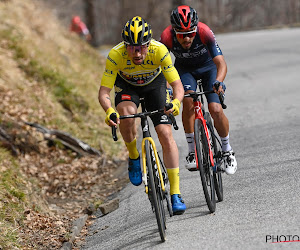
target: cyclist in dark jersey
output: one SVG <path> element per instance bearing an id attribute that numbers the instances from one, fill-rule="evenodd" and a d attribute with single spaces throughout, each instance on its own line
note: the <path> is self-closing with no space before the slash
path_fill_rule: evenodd
<path id="1" fill-rule="evenodd" d="M 221 138 L 222 144 L 222 149 L 225 160 L 225 172 L 228 174 L 234 174 L 237 168 L 237 162 L 233 151 L 229 143 L 229 122 L 223 111 L 217 94 L 224 92 L 226 88 L 223 82 L 227 72 L 227 66 L 219 46 L 211 29 L 205 24 L 198 21 L 196 10 L 185 4 L 174 9 L 171 14 L 171 24 L 162 32 L 160 41 L 175 55 L 175 66 L 179 74 L 185 90 L 185 94 L 196 91 L 197 85 L 197 80 L 200 79 L 205 91 L 212 90 L 215 82 L 220 83 L 220 88 L 213 93 L 206 95 L 209 111 L 214 120 L 214 124 Z M 194 133 L 194 107 L 192 98 L 184 98 L 183 103 L 183 107 L 182 118 L 189 149 L 189 153 L 186 159 L 186 168 L 192 170 L 196 168 L 195 156 Z"/>

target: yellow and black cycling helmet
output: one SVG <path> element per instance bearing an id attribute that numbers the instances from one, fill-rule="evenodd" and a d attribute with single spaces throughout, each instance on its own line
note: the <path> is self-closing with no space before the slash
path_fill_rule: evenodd
<path id="1" fill-rule="evenodd" d="M 142 45 L 146 44 L 151 40 L 152 36 L 152 32 L 151 27 L 144 19 L 139 16 L 136 16 L 129 20 L 125 25 L 122 32 L 122 37 L 126 45 Z"/>

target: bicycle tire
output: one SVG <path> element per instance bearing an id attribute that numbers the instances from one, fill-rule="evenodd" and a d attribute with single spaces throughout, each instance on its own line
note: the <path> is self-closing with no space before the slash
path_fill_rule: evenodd
<path id="1" fill-rule="evenodd" d="M 162 160 L 161 159 L 160 155 L 158 155 L 160 163 L 162 173 L 164 180 L 165 187 L 165 191 L 163 197 L 166 200 L 168 212 L 169 212 L 169 216 L 172 217 L 173 215 L 173 213 L 171 205 L 170 196 L 168 191 L 167 190 L 167 185 L 169 181 L 167 171 L 165 166 Z"/>
<path id="2" fill-rule="evenodd" d="M 218 164 L 220 160 L 220 158 L 218 155 L 222 154 L 221 153 L 220 145 L 217 143 L 216 136 L 216 132 L 214 129 L 214 127 L 211 116 L 210 115 L 207 111 L 204 116 L 208 124 L 209 134 L 210 132 L 211 145 L 211 149 L 212 147 L 215 163 L 216 164 Z M 213 176 L 215 189 L 217 197 L 219 202 L 223 201 L 224 196 L 223 195 L 223 189 L 222 172 L 217 170 L 215 171 L 213 171 Z"/>
<path id="3" fill-rule="evenodd" d="M 154 209 L 159 232 L 162 242 L 165 242 L 166 238 L 166 232 L 165 234 L 166 226 L 165 214 L 163 210 L 162 197 L 160 197 L 159 187 L 155 181 L 154 174 L 155 171 L 153 163 L 153 150 L 150 144 L 146 139 L 145 143 L 146 161 L 148 172 L 149 181 L 148 186 L 148 195 L 151 203 Z"/>
<path id="4" fill-rule="evenodd" d="M 196 119 L 195 122 L 194 130 L 195 136 L 196 152 L 196 161 L 199 171 L 204 194 L 209 210 L 211 213 L 215 212 L 216 206 L 215 191 L 213 177 L 213 172 L 209 159 L 208 144 L 205 133 L 204 128 L 200 119 Z"/>

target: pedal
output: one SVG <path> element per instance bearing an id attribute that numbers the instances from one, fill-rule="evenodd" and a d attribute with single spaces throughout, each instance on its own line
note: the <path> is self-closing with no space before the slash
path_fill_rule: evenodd
<path id="1" fill-rule="evenodd" d="M 197 167 L 195 168 L 191 168 L 187 169 L 188 171 L 193 172 L 198 171 Z"/>
<path id="2" fill-rule="evenodd" d="M 216 166 L 216 172 L 225 172 L 225 170 L 222 166 L 223 162 L 222 161 L 217 163 L 216 162 L 215 168 Z M 215 169 L 214 170 L 215 172 Z"/>

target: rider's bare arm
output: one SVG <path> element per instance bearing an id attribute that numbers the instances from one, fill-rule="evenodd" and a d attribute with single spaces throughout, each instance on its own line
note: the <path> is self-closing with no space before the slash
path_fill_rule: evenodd
<path id="1" fill-rule="evenodd" d="M 112 108 L 112 106 L 110 98 L 110 94 L 111 88 L 105 87 L 106 86 L 101 86 L 99 90 L 98 99 L 100 104 L 105 111 L 107 116 L 106 117 L 105 122 L 110 126 L 115 126 L 120 123 L 117 112 Z M 115 124 L 115 122 L 111 120 L 110 116 L 112 113 L 116 113 L 117 120 Z"/>
<path id="2" fill-rule="evenodd" d="M 226 76 L 227 72 L 227 65 L 226 63 L 223 55 L 218 55 L 213 58 L 213 61 L 216 65 L 217 69 L 217 73 L 216 80 L 220 82 L 223 82 Z M 220 86 L 218 91 L 217 92 L 218 94 L 223 91 L 222 87 Z"/>
<path id="3" fill-rule="evenodd" d="M 184 95 L 184 91 L 183 86 L 180 79 L 176 80 L 169 84 L 172 86 L 173 92 L 173 99 L 177 99 L 181 102 L 182 102 Z"/>
<path id="4" fill-rule="evenodd" d="M 107 87 L 101 86 L 99 90 L 98 99 L 100 104 L 105 111 L 107 111 L 108 108 L 112 107 L 111 101 L 110 98 L 110 93 L 111 89 Z"/>

